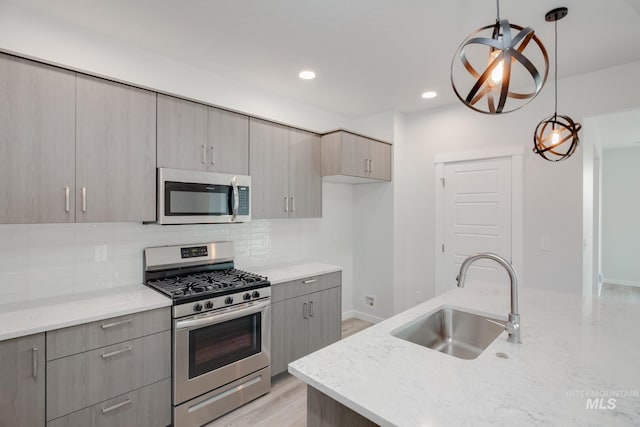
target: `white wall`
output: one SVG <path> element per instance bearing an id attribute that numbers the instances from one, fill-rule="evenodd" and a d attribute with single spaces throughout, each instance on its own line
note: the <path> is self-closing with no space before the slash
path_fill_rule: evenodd
<path id="1" fill-rule="evenodd" d="M 602 251 L 604 282 L 609 283 L 640 286 L 640 264 L 638 260 L 640 236 L 640 200 L 638 186 L 640 182 L 640 147 L 632 148 L 605 150 L 603 154 L 602 223 Z"/>
<path id="2" fill-rule="evenodd" d="M 394 155 L 403 162 L 402 167 L 395 170 L 395 230 L 396 248 L 403 248 L 407 304 L 411 304 L 421 297 L 426 298 L 433 296 L 434 254 L 434 229 L 435 181 L 433 161 L 436 154 L 475 150 L 485 147 L 497 147 L 523 144 L 526 148 L 524 163 L 524 268 L 519 273 L 525 285 L 582 294 L 582 155 L 580 151 L 570 159 L 559 163 L 549 163 L 531 153 L 533 133 L 538 122 L 553 112 L 553 97 L 552 82 L 535 100 L 519 111 L 499 116 L 489 116 L 476 113 L 459 104 L 439 109 L 408 115 L 406 119 L 406 140 L 402 143 L 396 142 Z M 603 70 L 559 81 L 559 114 L 568 114 L 580 122 L 586 116 L 637 106 L 640 98 L 640 87 L 637 83 L 637 77 L 640 73 L 640 61 L 627 65 Z M 540 239 L 544 236 L 551 237 L 551 251 L 540 251 Z"/>

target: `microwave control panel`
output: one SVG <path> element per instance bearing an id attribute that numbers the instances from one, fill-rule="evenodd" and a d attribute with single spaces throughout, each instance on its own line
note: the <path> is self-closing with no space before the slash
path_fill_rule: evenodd
<path id="1" fill-rule="evenodd" d="M 250 213 L 249 208 L 250 204 L 250 200 L 249 187 L 245 186 L 238 186 L 239 203 L 238 204 L 238 215 L 249 215 Z"/>

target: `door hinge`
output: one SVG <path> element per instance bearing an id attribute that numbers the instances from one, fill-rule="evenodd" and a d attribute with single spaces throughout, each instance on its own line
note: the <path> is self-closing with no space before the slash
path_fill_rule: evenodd
<path id="1" fill-rule="evenodd" d="M 445 186 L 445 178 L 440 178 L 443 189 Z"/>
<path id="2" fill-rule="evenodd" d="M 446 245 L 442 244 L 442 251 L 444 254 L 445 250 L 445 246 Z"/>

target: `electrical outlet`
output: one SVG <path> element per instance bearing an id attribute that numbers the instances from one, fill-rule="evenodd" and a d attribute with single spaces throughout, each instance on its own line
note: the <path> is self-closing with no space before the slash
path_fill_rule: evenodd
<path id="1" fill-rule="evenodd" d="M 415 302 L 417 302 L 419 303 L 424 301 L 423 296 L 423 295 L 422 291 L 416 291 L 415 294 Z"/>
<path id="2" fill-rule="evenodd" d="M 106 245 L 96 245 L 94 248 L 94 261 L 98 263 L 103 263 L 108 261 L 108 246 Z"/>
<path id="3" fill-rule="evenodd" d="M 375 296 L 371 295 L 365 295 L 365 305 L 368 307 L 375 309 Z"/>
<path id="4" fill-rule="evenodd" d="M 544 251 L 551 251 L 551 238 L 547 236 L 543 236 L 541 237 L 540 238 L 540 249 Z"/>

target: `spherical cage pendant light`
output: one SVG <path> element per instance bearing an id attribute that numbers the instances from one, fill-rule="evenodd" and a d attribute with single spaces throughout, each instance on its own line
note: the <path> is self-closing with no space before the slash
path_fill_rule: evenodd
<path id="1" fill-rule="evenodd" d="M 547 51 L 542 43 L 535 34 L 532 28 L 511 24 L 505 19 L 499 18 L 499 0 L 497 4 L 498 15 L 495 24 L 484 26 L 473 33 L 462 42 L 453 58 L 451 65 L 451 83 L 456 96 L 468 107 L 477 112 L 489 114 L 497 114 L 515 111 L 530 102 L 541 90 L 547 79 L 549 67 Z M 512 88 L 515 84 L 522 90 L 517 92 Z"/>
<path id="2" fill-rule="evenodd" d="M 534 135 L 534 144 L 533 151 L 546 160 L 556 162 L 569 158 L 574 153 L 578 146 L 579 142 L 579 132 L 582 126 L 566 115 L 557 115 L 557 71 L 558 67 L 557 50 L 557 21 L 567 16 L 569 10 L 565 7 L 561 7 L 549 11 L 545 16 L 546 21 L 555 23 L 555 105 L 554 114 L 544 119 L 537 125 Z"/>

